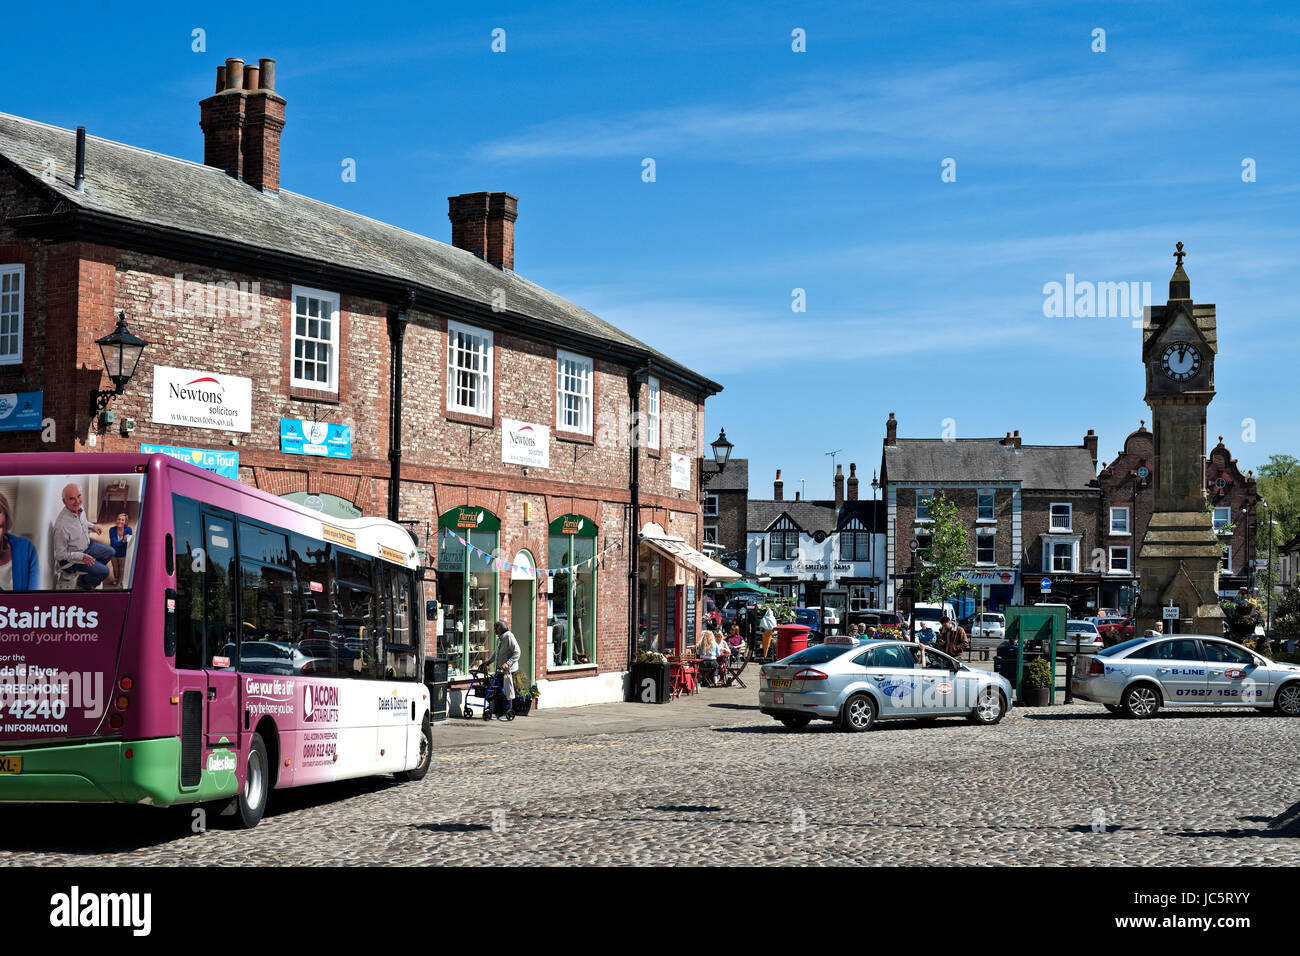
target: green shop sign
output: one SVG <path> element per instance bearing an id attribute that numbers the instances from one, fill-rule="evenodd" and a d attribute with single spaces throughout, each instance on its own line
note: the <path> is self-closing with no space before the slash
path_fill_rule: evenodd
<path id="1" fill-rule="evenodd" d="M 555 518 L 549 525 L 549 534 L 554 535 L 571 535 L 584 538 L 595 538 L 598 530 L 596 524 L 588 518 L 570 514 Z"/>
<path id="2" fill-rule="evenodd" d="M 452 509 L 441 516 L 438 523 L 439 528 L 449 528 L 461 531 L 499 532 L 500 528 L 500 520 L 492 513 L 483 508 L 460 507 Z"/>

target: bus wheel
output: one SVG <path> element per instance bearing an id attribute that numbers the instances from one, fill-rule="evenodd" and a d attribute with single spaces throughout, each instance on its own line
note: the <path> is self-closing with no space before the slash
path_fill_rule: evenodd
<path id="1" fill-rule="evenodd" d="M 236 820 L 243 828 L 252 828 L 259 823 L 265 811 L 269 790 L 269 766 L 266 748 L 260 734 L 253 733 L 245 770 L 245 784 L 243 790 L 236 799 Z"/>
<path id="2" fill-rule="evenodd" d="M 422 722 L 419 763 L 410 770 L 394 773 L 395 779 L 400 782 L 417 781 L 425 776 L 431 764 L 432 738 L 431 718 L 427 713 Z"/>

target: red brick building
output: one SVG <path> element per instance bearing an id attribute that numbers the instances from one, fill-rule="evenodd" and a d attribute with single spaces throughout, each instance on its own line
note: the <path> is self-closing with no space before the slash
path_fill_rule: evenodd
<path id="1" fill-rule="evenodd" d="M 1152 513 L 1155 472 L 1154 437 L 1143 421 L 1138 429 L 1128 435 L 1122 449 L 1111 463 L 1103 462 L 1098 478 L 1102 493 L 1102 532 L 1107 561 L 1103 592 L 1104 604 L 1126 610 L 1131 600 L 1131 586 L 1136 555 Z M 1205 488 L 1223 555 L 1219 578 L 1219 596 L 1232 596 L 1254 584 L 1250 566 L 1255 557 L 1258 492 L 1253 472 L 1242 473 L 1221 436 L 1205 461 Z"/>
<path id="2" fill-rule="evenodd" d="M 81 169 L 75 132 L 0 113 L 0 393 L 39 394 L 44 428 L 0 434 L 2 451 L 140 451 L 145 444 L 187 449 L 236 464 L 238 480 L 332 513 L 384 514 L 407 523 L 428 557 L 427 597 L 443 605 L 436 648 L 458 674 L 490 640 L 494 620 L 510 623 L 525 652 L 520 669 L 540 685 L 542 707 L 621 698 L 636 621 L 631 589 L 641 576 L 641 605 L 676 608 L 675 620 L 654 620 L 660 645 L 696 620 L 686 603 L 703 585 L 701 565 L 683 548 L 641 543 L 644 527 L 696 550 L 703 536 L 699 478 L 705 402 L 720 386 L 513 271 L 517 198 L 501 191 L 450 197 L 451 245 L 280 189 L 280 143 L 287 105 L 274 86 L 274 61 L 229 61 L 218 69 L 217 91 L 199 104 L 205 145 L 203 165 L 88 136 Z M 108 406 L 112 417 L 91 414 L 94 394 L 107 387 L 97 340 L 112 330 L 119 313 L 148 346 L 131 382 Z M 184 403 L 191 378 L 222 391 L 222 416 L 195 415 Z"/>

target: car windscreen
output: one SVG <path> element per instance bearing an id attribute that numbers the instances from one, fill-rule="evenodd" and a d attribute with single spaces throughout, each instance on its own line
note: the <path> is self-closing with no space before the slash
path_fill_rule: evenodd
<path id="1" fill-rule="evenodd" d="M 1142 644 L 1148 639 L 1144 638 L 1135 638 L 1112 646 L 1098 652 L 1098 656 L 1116 656 Z"/>
<path id="2" fill-rule="evenodd" d="M 938 622 L 946 613 L 940 609 L 932 608 L 916 608 L 914 614 L 917 620 L 926 620 Z"/>
<path id="3" fill-rule="evenodd" d="M 828 662 L 850 651 L 854 650 L 854 646 L 838 645 L 819 645 L 805 649 L 779 663 L 785 665 L 806 665 L 824 663 Z"/>

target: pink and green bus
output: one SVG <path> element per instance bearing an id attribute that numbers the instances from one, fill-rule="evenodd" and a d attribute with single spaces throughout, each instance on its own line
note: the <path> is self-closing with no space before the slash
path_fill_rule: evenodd
<path id="1" fill-rule="evenodd" d="M 429 691 L 423 683 L 423 604 L 415 543 L 401 526 L 380 518 L 335 519 L 163 455 L 49 453 L 0 456 L 0 773 L 0 801 L 125 802 L 165 806 L 212 801 L 232 823 L 251 827 L 261 819 L 271 790 L 380 773 L 414 781 L 428 772 L 432 746 Z"/>

